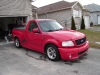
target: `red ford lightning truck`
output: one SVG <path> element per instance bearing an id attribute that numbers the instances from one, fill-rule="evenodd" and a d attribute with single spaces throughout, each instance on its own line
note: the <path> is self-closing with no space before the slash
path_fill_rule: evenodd
<path id="1" fill-rule="evenodd" d="M 27 23 L 26 27 L 24 27 L 14 28 L 12 31 L 13 39 L 15 43 L 15 46 L 18 48 L 22 46 L 23 47 L 33 50 L 35 50 L 42 53 L 46 54 L 49 59 L 53 61 L 56 61 L 60 59 L 60 58 L 64 60 L 74 60 L 78 58 L 87 52 L 89 47 L 89 43 L 86 39 L 86 38 L 85 34 L 81 33 L 77 31 L 64 29 L 59 23 L 54 20 L 48 19 L 37 19 L 35 20 L 31 20 Z"/>

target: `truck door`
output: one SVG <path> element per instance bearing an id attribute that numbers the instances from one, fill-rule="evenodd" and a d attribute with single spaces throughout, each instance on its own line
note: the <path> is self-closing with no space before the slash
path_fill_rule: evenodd
<path id="1" fill-rule="evenodd" d="M 34 33 L 33 30 L 35 28 L 39 28 L 36 22 L 34 21 L 30 22 L 30 24 L 28 30 L 26 32 L 26 37 L 27 47 L 31 49 L 40 51 L 41 52 L 42 47 L 42 43 L 43 39 L 42 38 L 42 34 L 40 33 Z"/>

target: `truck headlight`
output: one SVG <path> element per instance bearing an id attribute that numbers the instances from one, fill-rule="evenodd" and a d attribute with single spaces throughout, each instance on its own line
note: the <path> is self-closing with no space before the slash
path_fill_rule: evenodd
<path id="1" fill-rule="evenodd" d="M 72 46 L 74 46 L 74 43 L 71 41 L 63 41 L 62 44 L 63 47 Z"/>

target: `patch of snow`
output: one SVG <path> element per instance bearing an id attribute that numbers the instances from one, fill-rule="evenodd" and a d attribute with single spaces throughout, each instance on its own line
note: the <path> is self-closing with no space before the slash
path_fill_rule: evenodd
<path id="1" fill-rule="evenodd" d="M 95 42 L 96 44 L 100 44 L 100 42 Z"/>
<path id="2" fill-rule="evenodd" d="M 15 43 L 12 41 L 10 42 L 4 42 L 0 43 L 0 45 L 10 44 L 11 43 Z"/>

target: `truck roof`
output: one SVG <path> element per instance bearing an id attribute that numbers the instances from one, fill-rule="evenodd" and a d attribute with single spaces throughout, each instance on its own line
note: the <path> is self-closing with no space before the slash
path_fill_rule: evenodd
<path id="1" fill-rule="evenodd" d="M 34 20 L 29 20 L 31 21 L 35 20 L 36 21 L 41 21 L 50 20 L 54 20 L 52 19 L 32 19 Z"/>

